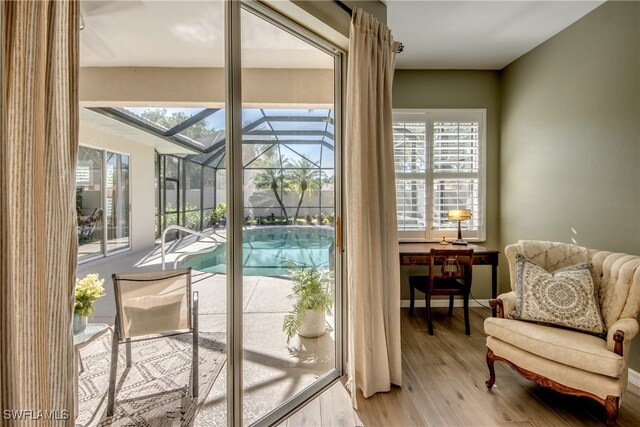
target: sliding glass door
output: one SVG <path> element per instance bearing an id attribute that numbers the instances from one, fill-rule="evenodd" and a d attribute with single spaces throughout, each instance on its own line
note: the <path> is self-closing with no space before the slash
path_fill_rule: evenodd
<path id="1" fill-rule="evenodd" d="M 341 327 L 336 295 L 340 295 L 339 246 L 336 223 L 339 218 L 339 183 L 337 177 L 340 141 L 339 126 L 339 87 L 341 56 L 320 40 L 254 3 L 247 3 L 241 14 L 241 72 L 242 86 L 241 137 L 242 197 L 234 197 L 235 208 L 242 208 L 242 319 L 243 327 L 242 354 L 243 424 L 273 423 L 279 416 L 338 376 Z"/>
<path id="2" fill-rule="evenodd" d="M 129 239 L 130 235 L 129 226 L 130 221 L 129 208 L 129 156 L 110 152 L 106 152 L 106 192 L 105 219 L 107 230 L 107 253 L 112 253 L 129 247 Z"/>
<path id="3" fill-rule="evenodd" d="M 78 261 L 84 261 L 102 256 L 104 252 L 103 243 L 104 239 L 103 210 L 103 191 L 104 151 L 87 147 L 79 146 L 78 157 L 76 171 L 76 202 L 78 249 Z"/>
<path id="4" fill-rule="evenodd" d="M 129 155 L 81 146 L 79 148 L 76 172 L 76 199 L 78 254 L 78 261 L 83 262 L 122 251 L 130 247 L 130 225 L 129 168 Z"/>
<path id="5" fill-rule="evenodd" d="M 105 151 L 81 147 L 78 174 L 79 217 L 84 221 L 93 216 L 94 233 L 81 239 L 81 255 L 88 258 L 128 248 L 133 224 L 134 246 L 150 243 L 163 244 L 177 267 L 192 267 L 193 289 L 199 291 L 200 365 L 200 397 L 187 410 L 197 409 L 196 425 L 244 425 L 277 423 L 296 407 L 338 379 L 342 372 L 342 310 L 340 216 L 340 179 L 342 51 L 255 1 L 202 1 L 127 2 L 122 8 L 110 2 L 84 2 L 86 27 L 81 35 L 86 54 L 80 60 L 96 97 L 83 111 L 83 133 Z M 131 158 L 116 151 L 130 150 Z M 166 242 L 159 239 L 168 228 Z"/>

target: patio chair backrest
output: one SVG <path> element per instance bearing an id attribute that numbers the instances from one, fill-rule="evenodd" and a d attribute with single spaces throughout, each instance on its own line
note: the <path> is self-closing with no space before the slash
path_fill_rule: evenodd
<path id="1" fill-rule="evenodd" d="M 138 273 L 114 274 L 113 279 L 118 320 L 118 336 L 121 341 L 137 337 L 159 335 L 167 335 L 192 331 L 191 306 L 191 268 Z"/>
<path id="2" fill-rule="evenodd" d="M 102 216 L 102 212 L 103 212 L 101 208 L 96 208 L 90 218 L 90 221 L 93 222 L 97 222 L 101 220 Z"/>

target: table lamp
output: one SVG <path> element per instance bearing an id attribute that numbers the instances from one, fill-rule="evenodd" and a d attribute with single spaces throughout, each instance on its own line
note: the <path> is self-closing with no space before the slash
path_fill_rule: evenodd
<path id="1" fill-rule="evenodd" d="M 458 220 L 458 235 L 456 240 L 450 243 L 457 245 L 467 245 L 467 242 L 462 239 L 461 228 L 460 222 L 464 220 L 468 220 L 472 218 L 472 213 L 470 209 L 456 209 L 448 211 L 448 216 L 450 220 Z"/>

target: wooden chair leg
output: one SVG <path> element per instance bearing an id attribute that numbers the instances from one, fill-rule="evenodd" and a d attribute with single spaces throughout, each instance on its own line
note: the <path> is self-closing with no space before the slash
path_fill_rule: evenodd
<path id="1" fill-rule="evenodd" d="M 425 300 L 427 317 L 428 331 L 429 335 L 434 335 L 433 327 L 432 323 L 431 306 L 431 296 L 429 293 L 425 293 Z"/>
<path id="2" fill-rule="evenodd" d="M 486 359 L 488 368 L 489 369 L 490 377 L 485 383 L 488 389 L 491 390 L 492 387 L 495 383 L 495 371 L 494 367 L 495 357 L 493 353 L 490 349 L 487 349 Z"/>
<path id="3" fill-rule="evenodd" d="M 448 315 L 451 316 L 453 315 L 454 295 L 450 295 L 449 298 L 449 306 Z"/>
<path id="4" fill-rule="evenodd" d="M 465 329 L 465 333 L 466 335 L 470 335 L 470 331 L 469 310 L 469 294 L 467 291 L 464 296 L 464 309 Z"/>
<path id="5" fill-rule="evenodd" d="M 619 405 L 619 397 L 607 396 L 605 403 L 605 408 L 607 413 L 607 417 L 606 426 L 609 427 L 613 426 L 615 423 L 618 415 Z"/>
<path id="6" fill-rule="evenodd" d="M 410 280 L 410 300 L 409 315 L 412 316 L 414 315 L 415 295 L 415 289 L 414 285 L 413 285 Z"/>

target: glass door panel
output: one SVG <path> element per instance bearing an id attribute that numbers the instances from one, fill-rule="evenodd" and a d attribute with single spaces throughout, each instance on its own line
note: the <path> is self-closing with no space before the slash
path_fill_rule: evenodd
<path id="1" fill-rule="evenodd" d="M 129 195 L 129 156 L 126 155 L 107 152 L 106 187 L 106 198 L 105 215 L 107 230 L 107 252 L 114 252 L 129 247 L 130 243 L 129 225 L 130 221 L 129 206 L 130 206 Z"/>
<path id="2" fill-rule="evenodd" d="M 104 229 L 103 200 L 104 196 L 103 187 L 104 151 L 81 146 L 79 148 L 76 175 L 76 198 L 78 249 L 78 261 L 82 261 L 103 255 Z"/>
<path id="3" fill-rule="evenodd" d="M 188 376 L 182 369 L 190 366 L 191 348 L 179 337 L 159 341 L 147 356 L 147 361 L 170 349 L 175 358 L 172 363 L 177 369 L 156 369 L 135 359 L 133 363 L 145 372 L 144 382 L 163 385 L 137 394 L 142 398 L 157 400 L 153 411 L 142 413 L 136 422 L 150 425 L 180 423 L 182 413 L 184 423 L 206 426 L 226 425 L 227 401 L 227 334 L 225 231 L 213 218 L 214 208 L 226 201 L 220 161 L 224 156 L 225 54 L 225 17 L 223 1 L 135 1 L 119 2 L 83 1 L 81 5 L 85 27 L 81 33 L 81 73 L 97 91 L 90 91 L 80 127 L 86 138 L 115 153 L 124 151 L 131 156 L 110 153 L 108 158 L 91 163 L 90 150 L 85 150 L 83 183 L 78 196 L 80 209 L 88 218 L 94 210 L 93 197 L 104 203 L 106 232 L 99 221 L 100 232 L 80 245 L 100 248 L 99 236 L 106 235 L 108 252 L 132 246 L 137 250 L 145 249 L 171 225 L 179 225 L 210 234 L 209 240 L 189 234 L 169 231 L 166 243 L 166 269 L 192 267 L 192 289 L 199 292 L 199 399 L 179 399 L 177 404 L 168 396 L 187 391 Z M 161 269 L 157 247 L 145 261 L 144 269 Z M 111 307 L 98 315 L 105 317 L 114 316 Z M 115 402 L 123 402 L 126 396 L 119 392 Z M 157 161 L 154 184 L 151 167 Z M 160 398 L 158 392 L 169 391 Z M 108 293 L 114 291 L 105 283 Z M 149 224 L 155 215 L 156 224 Z"/>
<path id="4" fill-rule="evenodd" d="M 220 164 L 224 149 L 225 124 L 224 119 L 225 92 L 224 71 L 224 42 L 225 38 L 224 1 L 207 1 L 163 1 L 143 2 L 148 14 L 142 18 L 145 22 L 144 31 L 140 33 L 145 51 L 157 52 L 155 62 L 141 56 L 141 71 L 149 69 L 153 77 L 148 83 L 152 91 L 147 98 L 123 106 L 128 116 L 149 126 L 159 134 L 157 156 L 159 235 L 170 226 L 176 225 L 209 235 L 208 240 L 188 232 L 168 231 L 165 245 L 169 255 L 166 269 L 173 268 L 176 259 L 178 268 L 192 267 L 192 288 L 199 293 L 199 370 L 200 394 L 197 400 L 197 414 L 192 425 L 199 426 L 227 425 L 227 354 L 226 232 L 218 217 L 225 215 L 221 205 L 226 202 L 224 182 L 218 178 L 224 163 Z M 157 18 L 157 22 L 146 22 Z"/>
<path id="5" fill-rule="evenodd" d="M 251 8 L 242 10 L 242 99 L 243 215 L 244 219 L 243 242 L 243 422 L 248 425 L 262 419 L 285 403 L 318 384 L 318 379 L 336 372 L 336 328 L 334 320 L 335 308 L 336 262 L 334 218 L 336 206 L 334 188 L 336 139 L 334 133 L 335 89 L 334 78 L 336 59 L 333 54 L 293 34 Z"/>

